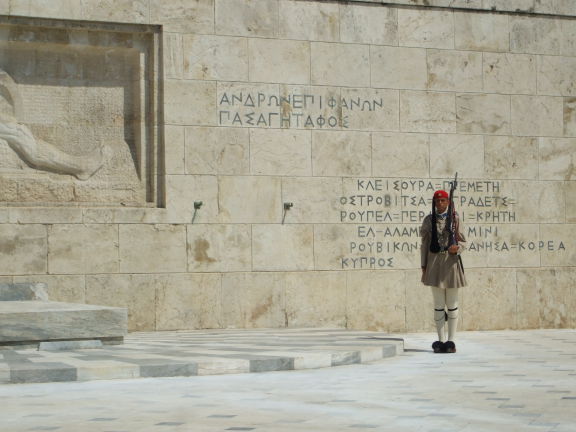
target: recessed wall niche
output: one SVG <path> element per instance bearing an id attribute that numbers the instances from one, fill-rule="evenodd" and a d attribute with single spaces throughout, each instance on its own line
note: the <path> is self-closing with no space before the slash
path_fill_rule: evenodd
<path id="1" fill-rule="evenodd" d="M 161 33 L 160 26 L 100 23 L 0 16 L 0 205 L 35 206 L 122 206 L 153 207 L 162 205 L 162 129 L 160 121 L 161 72 L 158 60 Z"/>

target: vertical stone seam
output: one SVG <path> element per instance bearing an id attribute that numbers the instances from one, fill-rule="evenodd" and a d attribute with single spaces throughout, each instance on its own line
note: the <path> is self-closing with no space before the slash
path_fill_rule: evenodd
<path id="1" fill-rule="evenodd" d="M 187 168 L 186 156 L 187 154 L 186 133 L 186 127 L 184 126 L 180 126 L 182 127 L 183 143 L 183 148 L 182 152 L 183 152 L 182 156 L 183 164 L 183 174 L 185 175 L 189 174 Z M 217 99 L 217 94 L 216 97 Z"/>
<path id="2" fill-rule="evenodd" d="M 158 312 L 159 296 L 159 287 L 157 283 L 155 283 L 154 286 L 154 330 L 156 331 L 160 330 L 158 328 L 158 316 L 159 310 Z M 130 279 L 132 282 L 132 275 L 130 275 Z"/>
<path id="3" fill-rule="evenodd" d="M 481 78 L 482 92 L 483 94 L 487 94 L 485 86 L 484 75 L 485 75 L 484 72 L 485 68 L 484 67 L 484 52 L 482 51 L 480 52 L 481 56 Z"/>
<path id="4" fill-rule="evenodd" d="M 510 128 L 510 132 L 509 136 L 515 136 L 514 133 L 514 123 L 513 119 L 512 100 L 513 95 L 511 91 L 509 95 L 508 93 L 509 101 L 509 108 Z M 513 89 L 508 89 L 509 91 Z M 510 55 L 512 54 L 507 54 Z"/>
<path id="5" fill-rule="evenodd" d="M 459 300 L 458 298 L 459 306 L 458 304 L 459 310 L 458 327 L 462 330 L 466 330 L 465 322 L 466 324 L 466 298 L 467 300 L 466 290 L 471 288 L 463 287 L 462 291 L 459 294 Z"/>
<path id="6" fill-rule="evenodd" d="M 482 139 L 483 151 L 483 177 L 484 179 L 488 178 L 487 174 L 486 155 L 486 137 L 485 135 L 481 135 Z"/>
<path id="7" fill-rule="evenodd" d="M 217 273 L 219 278 L 219 296 L 220 312 L 218 316 L 218 320 L 217 320 L 219 328 L 225 328 L 225 323 L 226 321 L 224 311 L 223 290 L 223 274 L 224 273 L 221 272 Z"/>
<path id="8" fill-rule="evenodd" d="M 122 273 L 122 267 L 121 262 L 122 258 L 121 249 L 122 245 L 121 240 L 121 224 L 119 224 L 117 225 L 118 229 L 118 252 L 119 256 L 118 263 L 118 267 L 119 273 Z"/>
<path id="9" fill-rule="evenodd" d="M 428 173 L 427 177 L 430 178 L 430 162 L 431 158 L 430 149 L 430 134 L 426 133 L 425 134 L 426 140 L 426 144 L 428 148 L 427 159 L 427 165 Z M 404 209 L 402 201 L 400 204 L 401 210 L 405 210 Z"/>
<path id="10" fill-rule="evenodd" d="M 273 37 L 274 37 L 278 39 L 282 39 L 280 32 L 280 2 L 277 0 L 276 1 L 276 13 L 277 17 L 276 24 L 276 28 Z M 216 1 L 218 0 L 214 0 Z"/>
<path id="11" fill-rule="evenodd" d="M 251 267 L 251 272 L 254 272 L 254 266 L 253 262 L 254 262 L 253 256 L 254 252 L 254 244 L 253 225 L 255 224 L 251 223 L 250 226 L 250 231 L 251 249 L 251 264 L 250 269 Z"/>
<path id="12" fill-rule="evenodd" d="M 344 312 L 344 328 L 348 330 L 349 322 L 349 273 L 344 271 L 343 272 L 344 276 L 345 284 L 345 291 Z"/>
<path id="13" fill-rule="evenodd" d="M 426 87 L 423 91 L 428 96 L 430 92 L 429 84 L 430 80 L 430 73 L 429 52 L 429 48 L 423 48 L 425 49 L 426 71 Z M 408 91 L 419 91 L 418 89 L 414 89 L 412 90 L 405 90 Z M 403 131 L 406 132 L 414 132 L 410 130 L 406 130 L 408 131 Z"/>
<path id="14" fill-rule="evenodd" d="M 400 133 L 404 132 L 402 122 L 402 114 L 401 110 L 402 104 L 402 99 L 404 96 L 407 90 L 405 89 L 399 89 L 398 109 L 398 113 L 399 123 L 398 132 Z"/>
<path id="15" fill-rule="evenodd" d="M 341 32 L 341 27 L 342 15 L 341 11 L 342 5 L 339 3 L 337 4 L 338 8 L 338 42 L 340 43 L 344 42 L 342 41 Z"/>
<path id="16" fill-rule="evenodd" d="M 400 133 L 402 132 L 401 119 L 401 95 L 403 90 L 399 89 L 398 90 L 398 113 L 397 117 L 398 119 L 398 131 L 396 132 Z"/>
<path id="17" fill-rule="evenodd" d="M 255 128 L 248 128 L 248 163 L 249 167 L 248 176 L 250 176 L 254 175 L 252 171 L 252 167 L 251 150 L 251 145 L 252 145 L 251 141 L 252 135 L 252 130 Z"/>
<path id="18" fill-rule="evenodd" d="M 312 261 L 313 266 L 312 267 L 312 271 L 318 271 L 316 264 L 315 242 L 315 232 L 316 224 L 311 224 L 312 228 L 312 257 L 313 263 Z"/>
<path id="19" fill-rule="evenodd" d="M 372 177 L 374 177 L 373 162 L 373 138 L 374 132 L 371 131 L 370 134 L 370 173 Z"/>
<path id="20" fill-rule="evenodd" d="M 518 274 L 517 269 L 514 269 L 515 291 L 515 316 L 514 321 L 515 329 L 519 329 L 519 295 L 518 278 Z"/>
<path id="21" fill-rule="evenodd" d="M 563 180 L 563 188 L 564 208 L 564 219 L 563 223 L 566 224 L 570 222 L 568 222 L 567 213 L 567 200 L 568 202 L 567 190 L 569 186 L 569 181 L 565 180 L 564 182 Z"/>
<path id="22" fill-rule="evenodd" d="M 512 95 L 509 94 L 508 97 L 509 111 L 509 133 L 507 136 L 511 137 L 515 137 L 512 132 Z"/>
<path id="23" fill-rule="evenodd" d="M 86 304 L 87 304 L 88 295 L 87 288 L 86 274 L 84 274 L 82 275 L 83 287 L 83 303 Z"/>
<path id="24" fill-rule="evenodd" d="M 539 242 L 542 238 L 542 229 L 541 231 L 542 226 L 542 222 L 540 220 L 538 223 L 538 240 Z M 540 249 L 538 253 L 539 261 L 539 266 L 537 267 L 541 268 L 542 266 L 542 252 Z"/>
<path id="25" fill-rule="evenodd" d="M 220 182 L 221 176 L 217 173 L 215 174 L 216 180 L 216 203 L 217 211 L 215 223 L 222 223 L 221 217 L 220 202 L 220 187 L 221 183 Z"/>
<path id="26" fill-rule="evenodd" d="M 117 230 L 116 229 L 117 238 L 116 236 L 117 244 L 117 250 L 116 248 L 117 254 L 117 260 L 116 273 L 120 273 L 120 241 L 119 224 L 116 224 Z"/>
<path id="27" fill-rule="evenodd" d="M 306 41 L 308 45 L 309 49 L 308 54 L 309 52 L 309 86 L 311 86 L 313 85 L 312 78 L 312 66 L 313 68 L 312 59 L 312 53 L 313 45 L 311 40 L 307 41 Z"/>
<path id="28" fill-rule="evenodd" d="M 313 150 L 312 137 L 312 129 L 308 130 L 309 135 L 310 151 L 310 157 L 309 155 L 310 161 L 310 172 L 309 177 L 313 178 L 313 159 L 312 154 Z"/>
<path id="29" fill-rule="evenodd" d="M 369 43 L 368 45 L 369 65 L 369 88 L 373 89 L 374 88 L 373 81 L 373 77 L 372 68 L 373 70 L 372 58 L 373 44 Z"/>
<path id="30" fill-rule="evenodd" d="M 188 237 L 188 229 L 190 224 L 186 223 L 185 226 L 185 245 L 186 253 L 185 251 L 186 263 L 186 272 L 190 272 L 189 263 L 190 263 L 189 256 L 189 249 Z"/>
<path id="31" fill-rule="evenodd" d="M 281 216 L 280 224 L 283 225 L 285 221 L 285 217 L 287 216 L 287 212 L 284 208 L 285 197 L 284 196 L 284 187 L 283 189 L 284 183 L 284 179 L 288 177 L 284 176 L 281 176 L 280 178 L 279 176 L 280 186 L 280 203 L 279 203 L 281 207 L 280 218 Z"/>
<path id="32" fill-rule="evenodd" d="M 457 104 L 458 92 L 454 91 L 451 91 L 453 92 L 449 92 L 454 95 L 453 96 L 454 118 L 454 131 L 449 133 L 453 135 L 457 135 L 459 134 L 458 127 L 459 123 L 458 114 Z"/>
<path id="33" fill-rule="evenodd" d="M 508 34 L 508 48 L 507 53 L 511 54 L 512 52 L 512 30 L 511 26 L 510 15 L 508 14 L 506 14 L 507 18 Z"/>
<path id="34" fill-rule="evenodd" d="M 540 149 L 541 151 L 541 138 L 539 137 L 535 137 L 535 138 L 537 141 L 537 180 L 538 182 L 542 181 L 540 172 L 541 156 Z"/>
<path id="35" fill-rule="evenodd" d="M 453 41 L 452 50 L 456 50 L 456 28 L 455 21 L 456 21 L 454 9 L 450 7 L 449 12 L 451 13 L 452 17 L 452 27 L 453 31 L 452 38 Z"/>
<path id="36" fill-rule="evenodd" d="M 250 63 L 251 52 L 253 48 L 253 46 L 250 42 L 251 38 L 244 37 L 240 39 L 244 39 L 246 42 L 246 47 L 247 57 L 246 61 L 247 67 L 247 81 L 252 84 L 252 81 Z M 218 101 L 217 99 L 217 105 L 216 105 L 218 108 Z M 216 97 L 218 98 L 217 94 Z"/>
<path id="37" fill-rule="evenodd" d="M 280 278 L 281 282 L 281 296 L 282 310 L 284 318 L 284 327 L 288 329 L 289 323 L 287 308 L 287 302 L 286 285 L 285 278 Z M 277 280 L 278 275 L 276 273 L 273 280 Z"/>
<path id="38" fill-rule="evenodd" d="M 310 133 L 311 139 L 310 137 L 311 145 L 311 150 L 310 154 L 311 162 L 311 176 L 314 177 L 315 175 L 314 156 L 313 158 L 314 152 L 314 146 L 315 136 L 312 130 L 313 129 L 310 129 Z"/>
<path id="39" fill-rule="evenodd" d="M 404 327 L 403 332 L 407 332 L 408 326 L 408 320 L 407 311 L 408 305 L 407 284 L 407 272 L 404 271 L 403 274 L 404 297 Z"/>
<path id="40" fill-rule="evenodd" d="M 398 4 L 388 4 L 390 5 L 383 6 L 390 10 L 394 9 L 394 16 L 396 32 L 396 44 L 394 45 L 389 45 L 392 46 L 398 47 L 400 46 L 399 35 L 399 13 L 398 15 L 399 9 Z"/>
<path id="41" fill-rule="evenodd" d="M 185 74 L 186 56 L 184 48 L 184 43 L 183 36 L 181 33 L 177 33 L 179 40 L 180 50 L 179 55 L 181 59 L 181 63 L 182 67 L 177 72 L 180 78 L 178 79 L 184 80 L 185 78 Z M 216 92 L 216 100 L 218 99 L 217 90 Z M 166 55 L 165 52 L 164 55 Z"/>
<path id="42" fill-rule="evenodd" d="M 54 226 L 52 224 L 45 224 L 44 226 L 46 238 L 46 269 L 45 274 L 49 275 L 50 273 L 49 259 L 50 251 L 49 235 L 50 227 Z"/>
<path id="43" fill-rule="evenodd" d="M 369 80 L 368 84 L 370 89 L 373 89 L 374 87 L 372 83 L 372 43 L 369 41 L 367 41 L 366 44 L 368 48 L 368 58 L 369 76 Z M 341 15 L 340 13 L 339 28 L 340 30 L 341 19 Z M 341 105 L 341 101 L 340 99 L 340 103 Z"/>
<path id="44" fill-rule="evenodd" d="M 539 90 L 539 82 L 538 77 L 539 73 L 540 65 L 542 61 L 542 55 L 538 54 L 527 54 L 529 55 L 533 55 L 535 59 L 535 88 L 534 95 L 537 96 L 542 96 L 542 95 Z M 561 96 L 563 96 L 562 93 Z"/>

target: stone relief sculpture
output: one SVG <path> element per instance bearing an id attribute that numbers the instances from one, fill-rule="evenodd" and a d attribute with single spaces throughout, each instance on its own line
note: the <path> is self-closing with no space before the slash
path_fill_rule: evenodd
<path id="1" fill-rule="evenodd" d="M 20 95 L 16 84 L 9 74 L 0 69 L 0 139 L 4 140 L 10 147 L 26 164 L 35 169 L 48 171 L 60 174 L 74 175 L 78 180 L 87 180 L 97 172 L 104 164 L 106 150 L 105 146 L 99 148 L 87 155 L 74 155 L 64 152 L 53 145 L 34 136 L 33 132 L 24 124 L 19 121 L 23 109 Z"/>

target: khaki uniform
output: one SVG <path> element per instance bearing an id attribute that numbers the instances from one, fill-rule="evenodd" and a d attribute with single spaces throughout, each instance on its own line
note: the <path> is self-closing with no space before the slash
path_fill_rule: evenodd
<path id="1" fill-rule="evenodd" d="M 421 247 L 421 267 L 427 267 L 422 279 L 423 285 L 443 288 L 459 288 L 467 285 L 466 279 L 459 255 L 454 255 L 447 252 L 434 253 L 430 252 L 430 244 L 432 235 L 431 231 L 432 215 L 430 214 L 424 220 L 421 229 L 422 244 Z M 437 222 L 438 242 L 442 250 L 448 247 L 449 236 L 448 232 L 444 230 L 447 219 L 437 216 Z M 461 232 L 463 227 L 458 222 L 458 244 L 460 247 L 460 254 L 465 248 L 465 237 Z M 459 221 L 458 215 L 456 218 Z"/>

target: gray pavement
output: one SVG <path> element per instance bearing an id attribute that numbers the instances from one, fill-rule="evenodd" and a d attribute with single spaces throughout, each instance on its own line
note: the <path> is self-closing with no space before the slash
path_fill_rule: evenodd
<path id="1" fill-rule="evenodd" d="M 382 335 L 405 338 L 405 350 L 402 354 L 369 363 L 309 370 L 168 378 L 152 378 L 35 384 L 0 385 L 0 431 L 5 432 L 34 431 L 96 431 L 100 432 L 147 431 L 365 431 L 547 431 L 576 432 L 576 332 L 572 330 L 535 330 L 530 331 L 459 332 L 457 354 L 433 354 L 430 349 L 433 334 Z"/>

